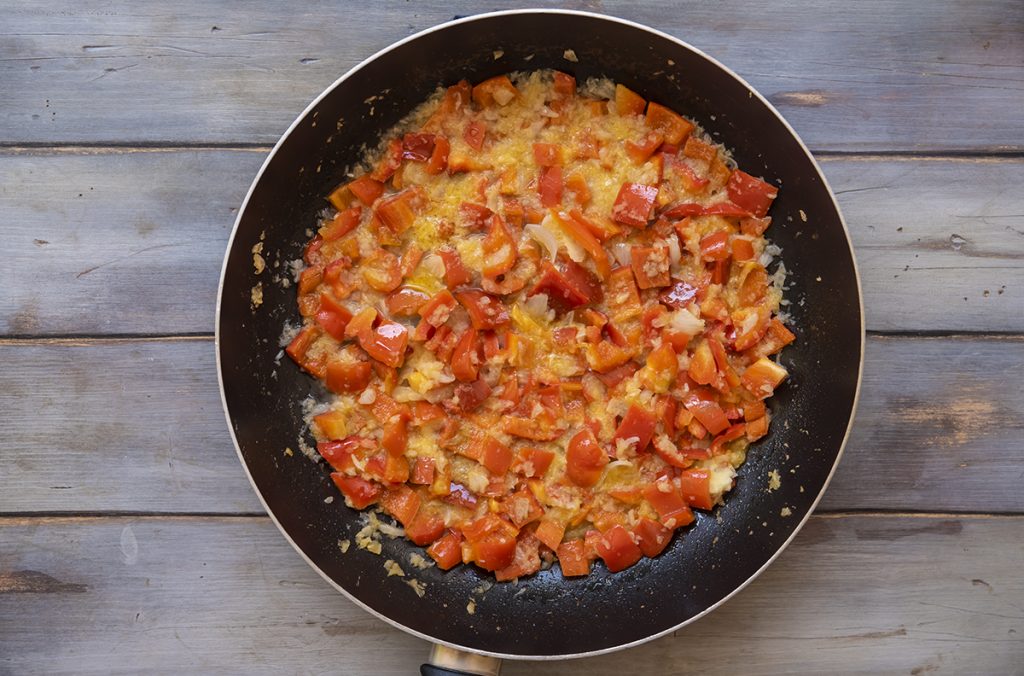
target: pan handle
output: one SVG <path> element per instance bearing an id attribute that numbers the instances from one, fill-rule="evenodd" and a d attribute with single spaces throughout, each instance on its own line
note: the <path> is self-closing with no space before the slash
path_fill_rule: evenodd
<path id="1" fill-rule="evenodd" d="M 438 644 L 434 644 L 428 664 L 421 665 L 420 671 L 421 676 L 499 676 L 501 660 L 497 658 L 462 651 Z"/>

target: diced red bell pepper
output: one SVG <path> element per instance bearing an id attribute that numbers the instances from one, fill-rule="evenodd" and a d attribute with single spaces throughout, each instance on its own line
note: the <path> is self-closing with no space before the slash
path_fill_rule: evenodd
<path id="1" fill-rule="evenodd" d="M 687 375 L 696 383 L 704 385 L 712 384 L 718 376 L 718 369 L 711 349 L 706 340 L 698 343 L 691 356 L 690 363 L 688 367 Z"/>
<path id="2" fill-rule="evenodd" d="M 472 202 L 464 201 L 459 205 L 459 215 L 461 224 L 470 230 L 477 231 L 485 229 L 490 223 L 494 212 L 486 206 Z"/>
<path id="3" fill-rule="evenodd" d="M 662 213 L 665 218 L 674 219 L 693 216 L 714 215 L 736 218 L 744 218 L 750 216 L 750 212 L 744 207 L 728 202 L 722 202 L 707 206 L 689 202 L 684 202 L 671 207 Z"/>
<path id="4" fill-rule="evenodd" d="M 515 466 L 516 471 L 521 473 L 528 478 L 537 478 L 543 476 L 546 472 L 554 458 L 554 453 L 549 450 L 532 447 L 527 447 L 520 450 Z"/>
<path id="5" fill-rule="evenodd" d="M 657 420 L 653 414 L 640 406 L 633 403 L 630 407 L 617 428 L 611 443 L 616 445 L 616 441 L 637 438 L 635 449 L 637 453 L 643 452 L 650 443 L 653 437 Z"/>
<path id="6" fill-rule="evenodd" d="M 680 490 L 675 485 L 670 479 L 662 479 L 644 487 L 642 492 L 644 497 L 658 513 L 663 525 L 671 529 L 687 525 L 694 520 L 692 513 Z"/>
<path id="7" fill-rule="evenodd" d="M 368 256 L 362 263 L 362 275 L 365 282 L 372 288 L 383 293 L 389 293 L 397 288 L 401 283 L 402 277 L 399 259 L 392 253 L 384 249 L 377 249 Z"/>
<path id="8" fill-rule="evenodd" d="M 432 297 L 418 309 L 418 314 L 429 324 L 436 327 L 443 325 L 449 318 L 452 310 L 457 306 L 457 302 L 451 292 L 446 289 L 444 289 Z"/>
<path id="9" fill-rule="evenodd" d="M 503 502 L 501 512 L 513 525 L 520 529 L 527 524 L 539 519 L 544 513 L 543 508 L 530 490 L 524 488 L 507 497 Z"/>
<path id="10" fill-rule="evenodd" d="M 410 474 L 410 469 L 408 461 L 404 456 L 396 456 L 388 454 L 384 459 L 383 481 L 390 484 L 403 484 L 408 481 Z"/>
<path id="11" fill-rule="evenodd" d="M 422 485 L 429 485 L 434 481 L 435 471 L 435 459 L 422 456 L 416 459 L 413 465 L 410 478 L 410 483 Z"/>
<path id="12" fill-rule="evenodd" d="M 470 147 L 477 151 L 482 150 L 486 135 L 486 126 L 481 120 L 472 120 L 467 125 L 464 131 L 463 138 Z"/>
<path id="13" fill-rule="evenodd" d="M 358 205 L 338 212 L 330 222 L 320 229 L 319 233 L 324 241 L 333 241 L 339 239 L 353 230 L 359 225 L 362 213 L 362 207 Z"/>
<path id="14" fill-rule="evenodd" d="M 510 271 L 515 264 L 518 257 L 518 253 L 515 242 L 500 216 L 495 213 L 491 218 L 488 232 L 481 245 L 485 260 L 482 272 L 486 277 L 496 277 Z"/>
<path id="15" fill-rule="evenodd" d="M 586 488 L 595 485 L 601 478 L 604 468 L 609 462 L 608 456 L 601 448 L 593 432 L 588 428 L 584 428 L 570 440 L 566 454 L 566 474 L 573 483 Z"/>
<path id="16" fill-rule="evenodd" d="M 349 436 L 344 439 L 317 443 L 317 449 L 320 455 L 338 472 L 344 472 L 356 469 L 352 459 L 353 455 L 364 453 L 372 443 L 370 440 L 356 436 Z"/>
<path id="17" fill-rule="evenodd" d="M 360 200 L 365 206 L 371 206 L 384 193 L 384 186 L 382 182 L 373 179 L 368 176 L 362 176 L 350 182 L 347 186 L 348 190 Z"/>
<path id="18" fill-rule="evenodd" d="M 451 289 L 468 284 L 472 279 L 472 275 L 462 262 L 461 257 L 455 249 L 448 247 L 444 247 L 436 251 L 444 263 L 445 271 L 444 278 L 446 286 Z"/>
<path id="19" fill-rule="evenodd" d="M 462 484 L 454 482 L 449 482 L 449 493 L 442 499 L 447 503 L 464 507 L 474 509 L 478 503 L 478 497 Z"/>
<path id="20" fill-rule="evenodd" d="M 642 115 L 646 106 L 646 100 L 625 86 L 620 84 L 616 84 L 615 93 L 615 104 L 616 112 L 620 115 Z"/>
<path id="21" fill-rule="evenodd" d="M 571 540 L 573 541 L 564 542 L 557 547 L 557 554 L 563 577 L 585 576 L 590 574 L 590 570 L 589 559 L 586 557 L 584 543 L 582 540 Z"/>
<path id="22" fill-rule="evenodd" d="M 468 525 L 464 530 L 463 534 L 470 550 L 471 559 L 484 569 L 492 571 L 504 568 L 511 564 L 515 554 L 518 531 L 511 523 L 494 514 L 487 514 Z"/>
<path id="23" fill-rule="evenodd" d="M 385 319 L 374 328 L 366 340 L 360 337 L 360 345 L 371 357 L 384 364 L 397 368 L 404 363 L 406 349 L 408 345 L 409 335 L 408 329 L 400 323 Z"/>
<path id="24" fill-rule="evenodd" d="M 652 558 L 661 553 L 671 542 L 672 531 L 650 518 L 642 517 L 634 528 L 634 533 L 638 540 L 638 544 L 644 556 Z"/>
<path id="25" fill-rule="evenodd" d="M 666 142 L 675 145 L 682 143 L 690 134 L 694 128 L 693 124 L 667 107 L 651 102 L 647 107 L 645 122 L 647 126 L 663 135 Z"/>
<path id="26" fill-rule="evenodd" d="M 637 563 L 643 555 L 641 550 L 633 540 L 630 533 L 620 525 L 615 525 L 603 534 L 597 545 L 597 553 L 602 558 L 610 572 L 619 572 Z"/>
<path id="27" fill-rule="evenodd" d="M 645 228 L 652 215 L 654 205 L 658 192 L 658 187 L 643 184 L 626 182 L 621 187 L 612 209 L 612 217 L 614 221 L 638 228 Z"/>
<path id="28" fill-rule="evenodd" d="M 533 533 L 525 532 L 518 537 L 512 562 L 504 568 L 495 571 L 495 577 L 498 582 L 503 582 L 535 573 L 540 569 L 541 561 L 539 554 L 540 541 Z"/>
<path id="29" fill-rule="evenodd" d="M 415 288 L 408 286 L 402 286 L 392 292 L 386 297 L 385 302 L 387 308 L 390 315 L 408 317 L 417 315 L 420 311 L 430 300 L 429 295 Z"/>
<path id="30" fill-rule="evenodd" d="M 639 165 L 647 161 L 664 142 L 664 137 L 661 133 L 653 132 L 649 132 L 638 143 L 631 140 L 626 140 L 624 144 L 626 152 L 635 163 Z"/>
<path id="31" fill-rule="evenodd" d="M 425 510 L 420 510 L 412 520 L 405 528 L 406 536 L 415 544 L 421 546 L 429 545 L 439 539 L 445 532 L 445 527 L 444 520 L 435 514 L 429 513 Z"/>
<path id="32" fill-rule="evenodd" d="M 478 334 L 475 329 L 469 328 L 462 333 L 453 351 L 451 362 L 451 370 L 456 379 L 462 382 L 471 382 L 476 380 L 478 376 L 480 363 L 479 354 Z"/>
<path id="33" fill-rule="evenodd" d="M 688 469 L 682 471 L 679 477 L 682 495 L 689 505 L 698 509 L 709 510 L 713 508 L 713 503 L 710 491 L 710 472 L 705 469 Z"/>
<path id="34" fill-rule="evenodd" d="M 363 509 L 378 501 L 382 492 L 381 486 L 358 477 L 349 477 L 335 471 L 330 475 L 335 484 L 345 497 L 347 503 L 355 509 Z"/>
<path id="35" fill-rule="evenodd" d="M 482 82 L 472 88 L 472 100 L 481 107 L 488 107 L 494 105 L 505 106 L 518 95 L 518 90 L 506 75 L 500 75 L 489 79 Z"/>
<path id="36" fill-rule="evenodd" d="M 607 340 L 601 340 L 597 343 L 584 345 L 584 355 L 590 368 L 600 374 L 606 374 L 623 365 L 632 358 L 633 353 Z"/>
<path id="37" fill-rule="evenodd" d="M 450 143 L 444 136 L 437 136 L 435 140 L 432 153 L 426 165 L 426 171 L 428 174 L 435 175 L 442 173 L 447 167 L 448 157 L 450 150 Z"/>
<path id="38" fill-rule="evenodd" d="M 391 456 L 400 456 L 404 454 L 407 449 L 408 441 L 408 417 L 404 415 L 395 415 L 384 423 L 383 428 L 381 443 L 382 448 Z"/>
<path id="39" fill-rule="evenodd" d="M 448 570 L 461 563 L 461 535 L 455 530 L 449 529 L 446 533 L 427 548 L 427 553 L 436 563 L 441 570 Z"/>
<path id="40" fill-rule="evenodd" d="M 564 185 L 563 183 L 562 170 L 561 166 L 547 166 L 542 169 L 537 185 L 538 194 L 542 205 L 548 208 L 557 207 L 561 204 Z"/>
<path id="41" fill-rule="evenodd" d="M 621 233 L 621 229 L 609 220 L 606 219 L 598 221 L 591 219 L 585 217 L 578 209 L 570 210 L 570 216 L 574 222 L 585 228 L 597 239 L 602 242 Z"/>
<path id="42" fill-rule="evenodd" d="M 334 338 L 339 341 L 344 340 L 346 327 L 352 316 L 351 312 L 346 308 L 335 301 L 329 294 L 321 293 L 319 307 L 316 317 L 317 323 Z"/>
<path id="43" fill-rule="evenodd" d="M 593 302 L 599 302 L 601 295 L 601 286 L 588 271 L 572 261 L 566 261 L 558 269 L 548 261 L 544 261 L 541 268 L 542 276 L 526 295 L 531 296 L 542 293 L 547 294 L 549 305 L 557 311 L 565 312 L 574 308 Z"/>
<path id="44" fill-rule="evenodd" d="M 336 410 L 332 410 L 317 415 L 313 417 L 312 424 L 313 429 L 318 436 L 322 436 L 332 440 L 344 439 L 347 435 L 347 425 L 348 417 L 346 413 Z"/>
<path id="45" fill-rule="evenodd" d="M 746 426 L 743 422 L 731 425 L 723 432 L 715 437 L 712 442 L 711 449 L 711 454 L 716 455 L 722 452 L 721 450 L 724 445 L 741 437 L 745 436 Z"/>
<path id="46" fill-rule="evenodd" d="M 679 366 L 675 350 L 670 342 L 666 341 L 649 353 L 646 362 L 646 368 L 643 375 L 644 385 L 652 391 L 662 394 L 667 392 L 675 380 L 679 370 Z"/>
<path id="47" fill-rule="evenodd" d="M 533 417 L 505 416 L 502 420 L 502 429 L 507 433 L 525 439 L 536 441 L 548 441 L 558 438 L 564 431 L 554 418 L 550 412 L 545 412 Z"/>
<path id="48" fill-rule="evenodd" d="M 360 341 L 369 340 L 372 332 L 373 326 L 377 319 L 378 314 L 375 308 L 371 307 L 365 307 L 353 316 L 346 326 L 345 333 L 346 338 L 357 337 Z"/>
<path id="49" fill-rule="evenodd" d="M 507 309 L 500 299 L 482 291 L 473 289 L 459 292 L 455 295 L 461 305 L 467 310 L 473 327 L 478 330 L 493 330 L 508 323 L 510 319 Z"/>
<path id="50" fill-rule="evenodd" d="M 742 383 L 747 390 L 760 399 L 764 399 L 772 395 L 775 389 L 788 375 L 786 369 L 780 365 L 770 360 L 766 357 L 762 357 L 748 367 L 742 376 Z"/>
<path id="51" fill-rule="evenodd" d="M 501 475 L 505 474 L 511 465 L 513 460 L 513 454 L 510 448 L 490 435 L 488 435 L 484 438 L 483 445 L 483 456 L 482 463 L 493 475 Z"/>
<path id="52" fill-rule="evenodd" d="M 671 284 L 670 271 L 670 261 L 668 247 L 663 245 L 652 247 L 633 245 L 631 249 L 631 266 L 639 288 L 644 289 L 663 287 Z"/>
<path id="53" fill-rule="evenodd" d="M 700 241 L 700 248 L 702 259 L 706 261 L 720 261 L 728 259 L 730 254 L 729 245 L 729 233 L 723 230 L 719 230 L 705 236 Z"/>
<path id="54" fill-rule="evenodd" d="M 380 161 L 370 174 L 373 179 L 382 182 L 386 181 L 394 175 L 397 170 L 401 167 L 403 147 L 400 139 L 395 138 L 388 141 L 387 148 Z"/>
<path id="55" fill-rule="evenodd" d="M 433 134 L 413 133 L 406 133 L 403 138 L 403 151 L 402 155 L 403 159 L 407 159 L 419 162 L 425 162 L 429 160 L 433 154 L 435 143 L 435 138 Z"/>
<path id="56" fill-rule="evenodd" d="M 739 262 L 746 261 L 753 259 L 755 254 L 753 246 L 751 241 L 740 237 L 737 237 L 732 240 L 731 246 L 733 259 Z"/>
<path id="57" fill-rule="evenodd" d="M 685 407 L 712 435 L 716 435 L 729 427 L 728 419 L 720 405 L 715 401 L 704 399 L 691 394 L 684 402 Z"/>
<path id="58" fill-rule="evenodd" d="M 580 172 L 574 172 L 565 178 L 565 189 L 574 196 L 576 203 L 583 206 L 590 202 L 592 195 L 586 180 Z"/>
<path id="59" fill-rule="evenodd" d="M 551 214 L 565 234 L 582 247 L 594 261 L 596 271 L 602 280 L 607 278 L 611 271 L 611 267 L 608 255 L 599 241 L 584 224 L 572 217 L 564 219 L 556 212 L 552 210 Z"/>
<path id="60" fill-rule="evenodd" d="M 729 197 L 732 202 L 757 217 L 765 217 L 778 192 L 776 187 L 741 170 L 734 170 L 730 176 L 726 186 Z"/>
<path id="61" fill-rule="evenodd" d="M 561 148 L 555 144 L 543 143 L 533 143 L 533 154 L 536 164 L 541 167 L 563 166 L 563 161 Z"/>
<path id="62" fill-rule="evenodd" d="M 709 163 L 715 159 L 717 155 L 717 150 L 715 146 L 705 142 L 691 135 L 687 139 L 683 149 L 683 154 L 687 157 Z"/>
<path id="63" fill-rule="evenodd" d="M 541 542 L 551 550 L 557 550 L 563 539 L 565 530 L 565 524 L 559 522 L 548 518 L 543 518 L 538 525 L 535 534 Z"/>
<path id="64" fill-rule="evenodd" d="M 454 396 L 458 402 L 455 408 L 464 412 L 469 412 L 478 408 L 491 393 L 491 388 L 484 380 L 478 380 L 472 383 L 461 384 L 455 387 L 454 392 Z"/>
<path id="65" fill-rule="evenodd" d="M 326 367 L 325 383 L 328 389 L 339 394 L 362 392 L 369 383 L 372 375 L 372 365 L 366 361 L 358 361 L 334 359 L 327 362 Z"/>
<path id="66" fill-rule="evenodd" d="M 421 498 L 413 489 L 406 485 L 401 485 L 386 489 L 381 499 L 381 506 L 405 527 L 411 523 L 419 510 L 421 503 Z"/>
<path id="67" fill-rule="evenodd" d="M 666 463 L 671 466 L 683 469 L 691 467 L 693 463 L 687 452 L 678 448 L 655 444 L 654 447 L 656 454 Z"/>
<path id="68" fill-rule="evenodd" d="M 419 198 L 419 194 L 416 190 L 410 189 L 382 200 L 375 210 L 376 215 L 393 235 L 400 235 L 410 228 L 415 220 L 416 214 L 415 206 Z"/>
<path id="69" fill-rule="evenodd" d="M 575 96 L 576 91 L 576 81 L 575 77 L 566 73 L 557 70 L 553 72 L 553 88 L 556 94 L 563 98 Z"/>
<path id="70" fill-rule="evenodd" d="M 749 350 L 754 356 L 761 357 L 768 356 L 776 353 L 795 340 L 796 336 L 777 318 L 773 318 L 769 323 L 766 333 L 759 343 Z"/>

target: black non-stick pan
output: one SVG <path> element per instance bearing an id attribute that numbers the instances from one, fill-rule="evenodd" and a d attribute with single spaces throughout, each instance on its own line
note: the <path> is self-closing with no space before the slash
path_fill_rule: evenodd
<path id="1" fill-rule="evenodd" d="M 266 509 L 295 548 L 332 586 L 385 621 L 438 644 L 504 658 L 548 659 L 591 655 L 635 645 L 672 631 L 712 610 L 750 581 L 774 559 L 805 522 L 832 475 L 851 424 L 859 386 L 864 338 L 859 282 L 848 234 L 829 188 L 806 147 L 771 105 L 725 66 L 675 38 L 631 22 L 582 12 L 527 10 L 478 15 L 424 31 L 383 50 L 344 75 L 306 109 L 276 145 L 252 185 L 237 219 L 224 264 L 218 307 L 216 347 L 225 409 L 240 458 Z M 732 150 L 740 167 L 781 186 L 768 236 L 782 248 L 789 283 L 787 311 L 798 339 L 781 356 L 792 377 L 770 402 L 774 417 L 769 436 L 754 445 L 725 504 L 678 535 L 664 554 L 612 575 L 599 562 L 589 577 L 564 580 L 556 566 L 513 584 L 498 584 L 483 592 L 491 575 L 473 566 L 408 571 L 425 584 L 422 598 L 398 577 L 387 578 L 383 560 L 403 562 L 418 548 L 403 539 L 385 540 L 381 557 L 355 547 L 342 555 L 337 542 L 352 538 L 362 522 L 338 497 L 324 465 L 311 462 L 299 452 L 299 438 L 313 442 L 302 422 L 302 400 L 327 398 L 321 386 L 280 355 L 283 325 L 299 321 L 294 290 L 279 283 L 289 261 L 297 259 L 327 195 L 368 145 L 438 87 L 464 79 L 477 81 L 509 71 L 554 68 L 585 78 L 606 76 L 697 121 Z M 259 244 L 268 267 L 257 275 L 251 251 Z M 252 301 L 258 283 L 263 303 Z"/>

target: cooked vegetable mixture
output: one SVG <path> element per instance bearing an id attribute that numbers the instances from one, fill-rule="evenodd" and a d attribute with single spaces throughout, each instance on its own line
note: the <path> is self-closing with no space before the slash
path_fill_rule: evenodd
<path id="1" fill-rule="evenodd" d="M 318 233 L 307 246 L 297 292 L 304 325 L 286 349 L 291 358 L 335 394 L 327 410 L 310 418 L 317 445 L 349 507 L 381 506 L 444 569 L 472 562 L 505 581 L 532 574 L 557 559 L 563 576 L 586 576 L 597 557 L 614 573 L 665 550 L 674 532 L 694 521 L 692 509 L 711 510 L 731 487 L 749 443 L 767 434 L 770 416 L 764 402 L 788 375 L 771 357 L 795 338 L 779 318 L 781 280 L 765 271 L 774 249 L 763 238 L 776 187 L 733 166 L 726 153 L 684 117 L 619 85 L 593 79 L 581 85 L 564 72 L 541 71 L 453 85 L 424 103 L 332 194 Z"/>

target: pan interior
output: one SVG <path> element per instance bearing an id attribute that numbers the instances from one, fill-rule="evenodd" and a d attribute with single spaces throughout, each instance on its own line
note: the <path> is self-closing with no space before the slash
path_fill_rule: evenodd
<path id="1" fill-rule="evenodd" d="M 513 656 L 551 657 L 615 649 L 667 631 L 706 611 L 739 587 L 771 559 L 801 523 L 823 489 L 842 448 L 856 396 L 862 338 L 858 282 L 847 235 L 831 195 L 801 143 L 771 109 L 728 71 L 682 44 L 638 27 L 591 15 L 536 12 L 486 16 L 434 30 L 383 53 L 343 79 L 296 123 L 261 174 L 239 219 L 223 278 L 218 345 L 227 408 L 240 452 L 255 485 L 283 530 L 321 572 L 367 607 L 408 630 L 470 650 Z M 353 539 L 363 522 L 339 500 L 325 468 L 304 458 L 296 440 L 304 436 L 301 401 L 327 397 L 321 387 L 279 354 L 282 328 L 299 322 L 293 290 L 270 280 L 300 254 L 326 194 L 343 180 L 345 170 L 391 126 L 438 87 L 465 78 L 474 81 L 509 71 L 554 68 L 585 77 L 609 77 L 695 120 L 732 150 L 741 168 L 781 184 L 768 237 L 780 247 L 789 274 L 788 309 L 797 339 L 781 356 L 792 378 L 770 402 L 775 417 L 769 437 L 754 445 L 726 504 L 678 535 L 665 553 L 612 576 L 599 564 L 588 578 L 564 580 L 556 567 L 519 582 L 485 588 L 492 576 L 465 565 L 449 572 L 409 567 L 408 556 L 423 550 L 402 539 L 385 541 L 380 557 L 354 547 L 343 556 L 337 541 Z M 424 584 L 422 598 L 400 577 L 385 578 L 384 561 L 391 558 Z M 253 270 L 251 249 L 260 241 L 270 268 L 258 277 Z M 252 309 L 252 288 L 262 282 L 263 304 Z M 781 480 L 779 488 L 768 488 L 775 472 Z"/>

